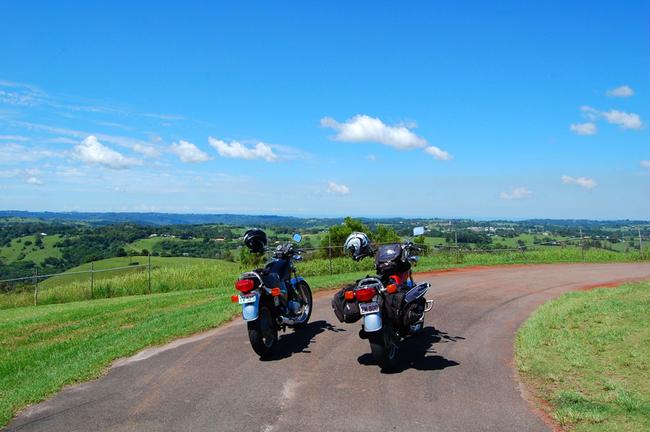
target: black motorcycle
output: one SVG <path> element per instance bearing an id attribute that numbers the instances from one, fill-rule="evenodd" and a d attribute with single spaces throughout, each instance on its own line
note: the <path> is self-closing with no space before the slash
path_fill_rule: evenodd
<path id="1" fill-rule="evenodd" d="M 242 315 L 247 324 L 249 339 L 253 349 L 260 357 L 269 355 L 278 342 L 278 330 L 285 331 L 287 327 L 295 329 L 306 326 L 311 315 L 313 304 L 312 293 L 308 284 L 303 278 L 297 275 L 294 262 L 302 259 L 301 255 L 302 251 L 294 244 L 301 241 L 300 233 L 293 236 L 293 241 L 277 246 L 270 261 L 262 268 L 241 274 L 234 286 L 241 294 L 232 296 L 232 301 L 242 305 Z M 266 237 L 261 230 L 256 230 L 257 234 L 262 232 L 264 245 L 266 244 Z M 253 252 L 261 252 L 259 245 Z"/>
<path id="2" fill-rule="evenodd" d="M 369 246 L 353 253 L 353 259 L 360 260 L 367 256 L 375 255 L 375 264 L 377 275 L 364 278 L 336 293 L 332 301 L 332 306 L 339 321 L 349 323 L 364 320 L 359 334 L 362 339 L 368 339 L 373 356 L 382 369 L 390 369 L 396 366 L 400 342 L 404 337 L 420 333 L 424 326 L 424 315 L 433 308 L 433 300 L 426 300 L 424 296 L 431 285 L 427 282 L 416 284 L 413 279 L 411 268 L 418 260 L 418 256 L 414 254 L 420 250 L 411 241 L 400 244 L 383 245 L 376 251 Z M 364 233 L 352 233 L 356 235 Z"/>

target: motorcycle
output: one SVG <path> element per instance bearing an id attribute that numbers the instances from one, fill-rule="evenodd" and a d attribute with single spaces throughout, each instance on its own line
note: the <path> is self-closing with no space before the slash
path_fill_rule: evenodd
<path id="1" fill-rule="evenodd" d="M 298 329 L 307 325 L 313 308 L 312 292 L 304 278 L 298 276 L 294 261 L 302 260 L 301 251 L 295 243 L 299 243 L 302 238 L 300 234 L 295 234 L 292 241 L 277 246 L 270 261 L 262 268 L 241 274 L 234 286 L 240 293 L 231 297 L 232 301 L 238 303 L 242 306 L 242 317 L 247 323 L 248 336 L 253 350 L 261 357 L 271 354 L 278 341 L 278 330 L 286 331 L 287 328 Z"/>
<path id="2" fill-rule="evenodd" d="M 426 300 L 425 295 L 431 285 L 426 282 L 416 284 L 413 279 L 411 267 L 417 264 L 419 257 L 414 254 L 420 250 L 414 243 L 408 241 L 402 244 L 393 244 L 382 246 L 376 251 L 370 248 L 353 258 L 357 260 L 376 254 L 375 264 L 378 276 L 369 276 L 359 280 L 353 285 L 345 288 L 334 296 L 332 303 L 335 313 L 340 321 L 353 322 L 362 319 L 362 327 L 358 335 L 363 339 L 368 339 L 373 357 L 382 369 L 390 369 L 396 367 L 400 342 L 408 336 L 414 336 L 421 332 L 424 327 L 425 314 L 433 308 L 433 300 Z"/>

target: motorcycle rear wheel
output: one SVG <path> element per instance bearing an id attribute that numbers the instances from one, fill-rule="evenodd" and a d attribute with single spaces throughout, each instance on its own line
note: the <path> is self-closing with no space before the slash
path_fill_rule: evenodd
<path id="1" fill-rule="evenodd" d="M 257 320 L 247 322 L 249 339 L 253 349 L 261 358 L 269 355 L 277 343 L 278 337 L 278 331 L 276 326 L 274 325 L 273 318 L 271 311 L 267 305 L 260 305 L 259 314 Z"/>
<path id="2" fill-rule="evenodd" d="M 385 327 L 380 331 L 368 333 L 368 337 L 372 354 L 375 359 L 382 370 L 388 370 L 392 369 L 397 365 L 398 355 L 398 347 L 393 332 Z"/>

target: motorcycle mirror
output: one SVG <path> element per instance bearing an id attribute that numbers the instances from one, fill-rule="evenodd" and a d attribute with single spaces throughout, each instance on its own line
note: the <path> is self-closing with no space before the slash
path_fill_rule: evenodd
<path id="1" fill-rule="evenodd" d="M 419 236 L 424 234 L 425 230 L 425 228 L 423 227 L 417 227 L 413 228 L 413 236 Z"/>
<path id="2" fill-rule="evenodd" d="M 293 236 L 293 241 L 297 243 L 301 242 L 302 238 L 301 234 L 297 233 L 296 232 Z"/>

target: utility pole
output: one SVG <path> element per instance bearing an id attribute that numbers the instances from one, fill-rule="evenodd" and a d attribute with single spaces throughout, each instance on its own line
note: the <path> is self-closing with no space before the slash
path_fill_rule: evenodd
<path id="1" fill-rule="evenodd" d="M 332 275 L 332 258 L 331 239 L 331 229 L 329 229 L 328 232 L 328 244 L 329 264 L 329 274 Z"/>
<path id="2" fill-rule="evenodd" d="M 582 229 L 580 226 L 579 231 L 580 231 L 580 235 L 581 243 L 580 241 L 581 246 L 582 258 L 584 262 L 585 256 L 584 240 L 583 238 Z"/>
<path id="3" fill-rule="evenodd" d="M 148 258 L 148 292 L 150 295 L 151 291 L 151 253 L 149 253 Z"/>
<path id="4" fill-rule="evenodd" d="M 37 305 L 38 295 L 38 268 L 36 265 L 34 272 L 34 285 L 35 289 L 34 294 L 34 305 Z"/>
<path id="5" fill-rule="evenodd" d="M 642 254 L 642 239 L 640 227 L 638 227 L 639 245 L 639 252 L 641 256 Z"/>

